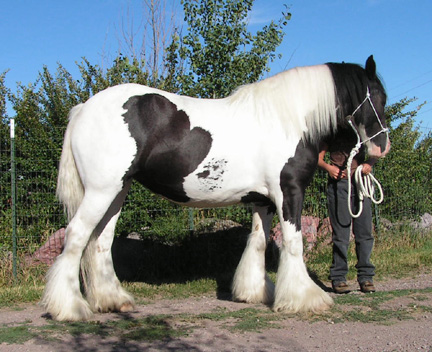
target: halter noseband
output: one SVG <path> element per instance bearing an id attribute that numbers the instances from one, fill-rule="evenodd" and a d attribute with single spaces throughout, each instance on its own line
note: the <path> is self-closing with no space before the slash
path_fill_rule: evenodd
<path id="1" fill-rule="evenodd" d="M 384 127 L 381 121 L 372 101 L 370 97 L 370 94 L 369 87 L 367 87 L 366 97 L 365 98 L 354 111 L 351 115 L 348 116 L 348 122 L 354 131 L 357 137 L 357 143 L 355 147 L 355 149 L 359 150 L 362 144 L 366 143 L 380 134 L 384 132 L 388 135 L 389 129 Z M 362 141 L 361 140 L 360 135 L 352 120 L 355 114 L 368 100 L 372 108 L 380 126 L 381 126 L 381 130 L 371 137 L 368 138 Z"/>

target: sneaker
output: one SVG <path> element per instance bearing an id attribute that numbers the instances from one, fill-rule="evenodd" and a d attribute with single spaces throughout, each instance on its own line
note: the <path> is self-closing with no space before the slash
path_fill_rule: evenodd
<path id="1" fill-rule="evenodd" d="M 348 285 L 346 282 L 342 281 L 343 282 L 332 282 L 332 287 L 334 292 L 338 294 L 345 294 L 350 292 L 350 290 Z"/>
<path id="2" fill-rule="evenodd" d="M 375 287 L 372 281 L 365 281 L 360 283 L 360 290 L 364 293 L 371 293 L 376 291 Z"/>

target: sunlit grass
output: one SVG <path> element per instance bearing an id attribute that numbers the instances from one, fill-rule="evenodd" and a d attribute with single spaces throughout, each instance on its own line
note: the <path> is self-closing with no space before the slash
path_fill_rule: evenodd
<path id="1" fill-rule="evenodd" d="M 429 270 L 432 266 L 432 233 L 412 232 L 399 232 L 397 233 L 385 233 L 377 237 L 372 259 L 377 267 L 377 273 L 378 277 L 392 276 L 397 277 L 411 276 L 423 271 Z"/>
<path id="2" fill-rule="evenodd" d="M 386 232 L 375 235 L 375 243 L 371 259 L 376 267 L 376 278 L 392 277 L 397 278 L 416 275 L 421 272 L 430 271 L 432 267 L 432 232 L 425 233 L 410 231 Z M 329 270 L 332 260 L 332 250 L 331 245 L 319 246 L 310 253 L 307 263 L 308 268 L 317 275 L 320 280 L 327 281 Z M 350 245 L 348 257 L 349 272 L 346 279 L 351 280 L 356 278 L 356 271 L 355 266 L 357 262 L 353 240 Z"/>

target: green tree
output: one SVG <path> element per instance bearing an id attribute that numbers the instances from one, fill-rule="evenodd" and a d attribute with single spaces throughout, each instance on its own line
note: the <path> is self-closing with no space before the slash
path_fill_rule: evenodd
<path id="1" fill-rule="evenodd" d="M 237 86 L 257 81 L 269 68 L 269 64 L 277 57 L 275 51 L 282 41 L 285 34 L 284 29 L 292 15 L 288 12 L 282 12 L 282 16 L 277 22 L 273 21 L 253 35 L 248 28 L 248 16 L 252 9 L 254 0 L 204 0 L 200 1 L 188 0 L 182 0 L 185 16 L 185 21 L 188 27 L 185 36 L 174 35 L 173 41 L 169 47 L 167 58 L 171 68 L 176 67 L 176 71 L 169 70 L 177 82 L 180 93 L 204 98 L 218 98 L 228 96 Z"/>

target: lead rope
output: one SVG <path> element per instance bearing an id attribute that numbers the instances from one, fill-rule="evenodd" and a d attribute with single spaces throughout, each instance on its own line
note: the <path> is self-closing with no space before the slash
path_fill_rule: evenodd
<path id="1" fill-rule="evenodd" d="M 348 122 L 354 131 L 357 137 L 357 142 L 351 151 L 347 163 L 348 191 L 348 208 L 350 215 L 354 218 L 358 218 L 361 214 L 363 210 L 364 197 L 370 198 L 374 204 L 378 204 L 382 203 L 384 196 L 381 185 L 371 172 L 367 175 L 362 175 L 362 165 L 358 166 L 354 174 L 354 180 L 356 184 L 357 193 L 359 200 L 359 210 L 357 214 L 353 214 L 351 204 L 352 183 L 351 176 L 351 166 L 353 158 L 359 151 L 362 144 L 370 140 L 382 132 L 388 133 L 388 129 L 383 127 L 373 104 L 370 98 L 369 88 L 368 87 L 366 97 L 362 103 L 356 108 L 352 115 L 354 115 L 366 101 L 369 101 L 376 116 L 381 126 L 382 130 L 373 136 L 364 141 L 360 141 L 360 136 L 357 130 L 354 126 L 350 117 Z M 379 200 L 374 197 L 375 189 L 374 184 L 376 185 L 380 194 Z"/>
<path id="2" fill-rule="evenodd" d="M 362 174 L 362 165 L 358 166 L 354 174 L 354 180 L 356 184 L 357 193 L 359 200 L 359 209 L 357 214 L 354 214 L 352 210 L 351 203 L 352 183 L 351 176 L 351 165 L 353 157 L 358 153 L 355 146 L 351 152 L 349 157 L 347 166 L 348 188 L 348 208 L 350 215 L 354 218 L 358 218 L 361 214 L 363 210 L 363 206 L 364 198 L 370 198 L 374 204 L 379 204 L 383 202 L 384 198 L 382 187 L 378 180 L 374 176 L 372 173 L 365 175 Z M 379 197 L 377 200 L 374 195 L 375 191 L 375 184 L 379 191 Z"/>

